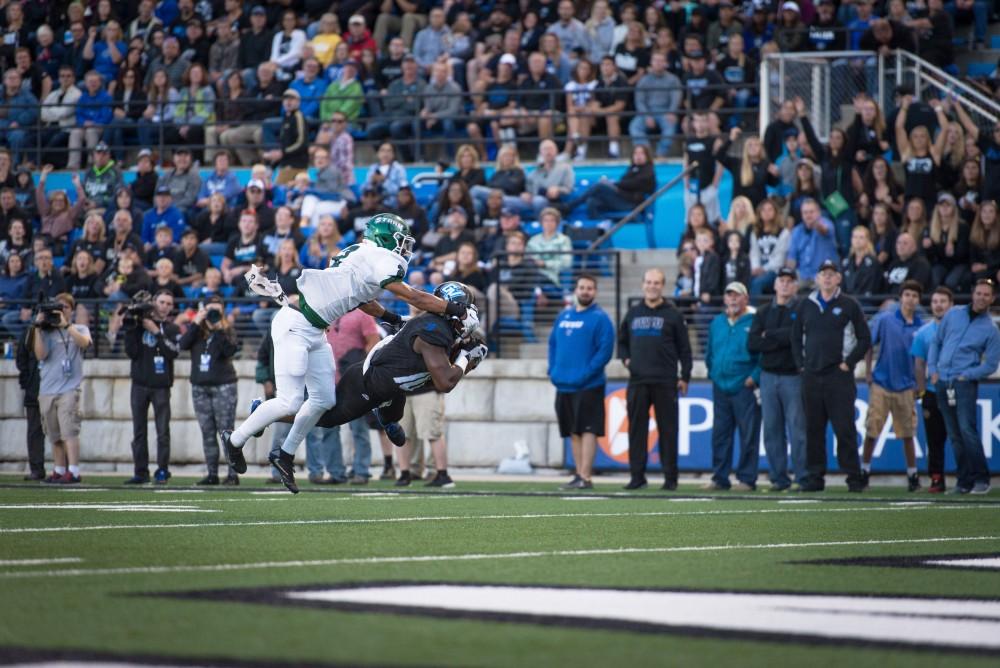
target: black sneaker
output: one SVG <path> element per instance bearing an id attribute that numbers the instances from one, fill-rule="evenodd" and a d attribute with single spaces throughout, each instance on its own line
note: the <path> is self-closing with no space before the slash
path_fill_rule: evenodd
<path id="1" fill-rule="evenodd" d="M 231 442 L 232 430 L 223 430 L 220 434 L 225 452 L 229 463 L 238 474 L 246 473 L 247 469 L 247 464 L 241 448 L 234 446 Z"/>
<path id="2" fill-rule="evenodd" d="M 921 485 L 919 475 L 916 473 L 907 477 L 908 487 L 908 492 L 915 492 L 921 490 Z"/>
<path id="3" fill-rule="evenodd" d="M 574 474 L 571 480 L 567 483 L 561 486 L 560 489 L 569 490 L 578 489 L 582 479 L 578 474 Z"/>
<path id="4" fill-rule="evenodd" d="M 870 472 L 863 469 L 861 471 L 861 488 L 864 490 L 868 490 L 870 481 Z"/>
<path id="5" fill-rule="evenodd" d="M 452 488 L 455 487 L 454 481 L 445 473 L 440 472 L 429 482 L 425 483 L 424 487 Z"/>
<path id="6" fill-rule="evenodd" d="M 129 485 L 137 485 L 148 484 L 151 480 L 149 474 L 143 475 L 139 474 L 135 474 L 130 478 L 124 481 L 124 484 Z"/>
<path id="7" fill-rule="evenodd" d="M 825 485 L 821 483 L 802 483 L 796 491 L 803 493 L 814 493 L 823 492 L 825 488 Z"/>
<path id="8" fill-rule="evenodd" d="M 218 474 L 208 474 L 203 478 L 196 483 L 196 485 L 201 486 L 216 486 L 220 484 L 220 480 Z"/>
<path id="9" fill-rule="evenodd" d="M 45 480 L 46 476 L 44 470 L 42 471 L 34 471 L 24 475 L 23 480 L 26 481 L 41 481 Z"/>
<path id="10" fill-rule="evenodd" d="M 271 464 L 279 473 L 281 481 L 284 485 L 291 493 L 295 494 L 299 493 L 299 489 L 295 481 L 294 472 L 294 457 L 280 449 L 278 455 L 269 455 L 269 460 Z M 245 461 L 244 463 L 244 472 L 245 470 Z M 233 467 L 236 468 L 235 462 Z"/>
<path id="11" fill-rule="evenodd" d="M 406 470 L 401 472 L 399 476 L 395 481 L 394 486 L 402 487 L 409 486 L 413 480 L 411 476 L 410 471 Z"/>
<path id="12" fill-rule="evenodd" d="M 379 477 L 379 480 L 383 481 L 396 480 L 396 473 L 394 467 L 388 466 L 389 467 L 384 467 L 382 472 Z"/>
<path id="13" fill-rule="evenodd" d="M 859 484 L 848 484 L 848 493 L 863 493 L 866 489 L 863 485 Z"/>
<path id="14" fill-rule="evenodd" d="M 660 489 L 666 491 L 676 491 L 678 487 L 678 483 L 675 481 L 665 481 Z"/>
<path id="15" fill-rule="evenodd" d="M 222 485 L 229 486 L 239 486 L 240 482 L 239 476 L 234 473 L 230 473 L 226 478 L 222 480 Z"/>
<path id="16" fill-rule="evenodd" d="M 648 484 L 645 479 L 633 479 L 623 488 L 626 490 L 635 490 L 642 489 L 646 488 Z"/>

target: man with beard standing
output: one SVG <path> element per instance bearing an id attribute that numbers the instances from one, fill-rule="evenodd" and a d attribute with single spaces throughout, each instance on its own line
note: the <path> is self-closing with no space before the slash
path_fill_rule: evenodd
<path id="1" fill-rule="evenodd" d="M 990 489 L 990 473 L 977 423 L 979 381 L 993 374 L 1000 363 L 1000 335 L 990 316 L 990 309 L 995 297 L 995 287 L 991 279 L 980 279 L 975 285 L 971 304 L 951 308 L 938 325 L 937 333 L 929 346 L 927 366 L 939 397 L 944 399 L 939 404 L 955 456 L 957 471 L 957 482 L 952 494 L 987 494 Z"/>
<path id="2" fill-rule="evenodd" d="M 650 407 L 654 407 L 659 438 L 659 452 L 664 475 L 663 489 L 671 491 L 677 488 L 678 422 L 678 397 L 686 394 L 692 367 L 692 358 L 687 326 L 680 312 L 662 297 L 666 276 L 658 269 L 649 269 L 643 277 L 643 301 L 629 309 L 620 328 L 618 337 L 619 355 L 630 374 L 626 398 L 629 423 L 629 461 L 631 478 L 625 490 L 646 488 L 647 445 Z"/>
<path id="3" fill-rule="evenodd" d="M 576 468 L 573 478 L 563 489 L 592 489 L 591 476 L 597 438 L 605 434 L 605 367 L 612 355 L 615 340 L 614 327 L 609 317 L 595 302 L 597 291 L 597 279 L 589 274 L 580 274 L 577 279 L 574 293 L 575 305 L 562 311 L 554 324 L 548 341 L 548 374 L 557 391 L 555 405 L 561 438 L 571 438 L 573 455 Z"/>
<path id="4" fill-rule="evenodd" d="M 806 422 L 806 479 L 800 484 L 803 492 L 824 491 L 827 458 L 826 445 L 826 424 L 831 423 L 836 438 L 838 462 L 841 472 L 846 473 L 848 492 L 862 492 L 863 488 L 854 419 L 854 405 L 857 391 L 853 375 L 854 368 L 870 347 L 870 332 L 860 304 L 840 291 L 841 276 L 839 266 L 835 261 L 826 260 L 819 267 L 816 277 L 817 288 L 798 305 L 792 331 L 792 351 L 797 367 L 802 370 L 803 397 Z"/>

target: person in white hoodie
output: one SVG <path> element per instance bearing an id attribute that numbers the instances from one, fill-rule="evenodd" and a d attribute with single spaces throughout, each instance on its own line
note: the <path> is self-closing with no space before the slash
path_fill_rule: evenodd
<path id="1" fill-rule="evenodd" d="M 269 60 L 277 67 L 276 77 L 282 81 L 287 81 L 292 79 L 302 60 L 303 51 L 307 41 L 306 33 L 302 30 L 297 28 L 297 16 L 294 10 L 286 10 L 282 15 L 281 23 L 282 29 L 273 35 L 271 52 Z"/>
<path id="2" fill-rule="evenodd" d="M 72 65 L 60 66 L 58 88 L 53 89 L 43 101 L 41 112 L 41 121 L 43 125 L 41 133 L 41 143 L 44 151 L 49 150 L 55 151 L 65 148 L 68 144 L 70 130 L 75 124 L 75 115 L 76 105 L 82 93 L 75 84 L 75 75 Z"/>

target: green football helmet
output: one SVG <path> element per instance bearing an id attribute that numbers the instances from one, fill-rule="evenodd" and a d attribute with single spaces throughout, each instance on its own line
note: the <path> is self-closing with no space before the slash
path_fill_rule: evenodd
<path id="1" fill-rule="evenodd" d="M 401 217 L 391 213 L 380 213 L 370 218 L 367 224 L 364 237 L 376 245 L 396 253 L 407 259 L 412 255 L 415 240 L 409 233 L 409 228 Z"/>

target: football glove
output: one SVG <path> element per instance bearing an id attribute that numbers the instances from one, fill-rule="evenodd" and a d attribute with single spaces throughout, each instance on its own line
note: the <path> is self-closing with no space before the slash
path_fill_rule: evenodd
<path id="1" fill-rule="evenodd" d="M 470 336 L 479 328 L 480 322 L 478 316 L 478 311 L 475 305 L 469 304 L 465 315 L 461 320 L 462 328 L 460 335 L 461 338 L 466 338 Z"/>
<path id="2" fill-rule="evenodd" d="M 288 304 L 288 299 L 278 281 L 268 279 L 264 274 L 262 269 L 253 263 L 250 270 L 246 272 L 244 277 L 250 290 L 255 294 L 272 299 L 283 306 Z"/>

